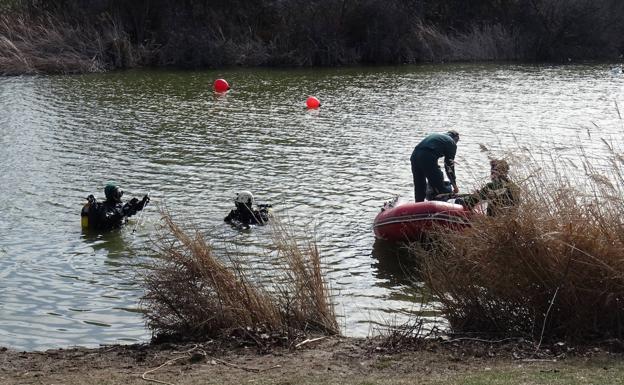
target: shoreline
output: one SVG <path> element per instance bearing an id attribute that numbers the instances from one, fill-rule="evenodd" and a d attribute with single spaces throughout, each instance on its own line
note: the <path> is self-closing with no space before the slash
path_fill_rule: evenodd
<path id="1" fill-rule="evenodd" d="M 520 341 L 512 343 L 487 343 L 477 339 L 467 339 L 407 342 L 401 349 L 385 347 L 383 339 L 374 339 L 332 337 L 318 340 L 313 339 L 298 348 L 274 348 L 267 352 L 259 352 L 253 347 L 229 347 L 214 341 L 192 344 L 165 344 L 109 345 L 94 349 L 83 348 L 55 349 L 39 352 L 20 352 L 0 347 L 0 382 L 6 385 L 47 383 L 112 385 L 117 384 L 173 383 L 182 385 L 259 383 L 266 384 L 377 384 L 431 384 L 490 383 L 520 384 L 553 383 L 578 384 L 591 382 L 605 384 L 617 384 L 624 374 L 624 355 L 597 348 L 582 350 L 560 346 L 561 351 L 549 350 L 557 346 L 542 349 L 537 355 L 526 349 L 532 345 Z"/>
<path id="2" fill-rule="evenodd" d="M 399 69 L 410 67 L 478 66 L 523 66 L 546 67 L 591 66 L 610 66 L 612 70 L 621 70 L 624 65 L 624 59 L 620 58 L 581 59 L 566 61 L 541 61 L 519 60 L 461 60 L 425 61 L 397 64 L 385 64 L 355 63 L 343 65 L 309 66 L 286 66 L 278 65 L 274 66 L 256 65 L 231 65 L 214 68 L 210 67 L 201 67 L 193 68 L 164 65 L 140 65 L 129 67 L 121 67 L 101 69 L 96 71 L 66 71 L 54 69 L 49 71 L 23 68 L 18 71 L 4 71 L 0 62 L 0 78 L 68 76 L 115 74 L 137 71 L 154 72 L 178 72 L 182 73 L 205 72 L 219 72 L 217 73 L 244 71 L 311 71 L 352 70 L 356 69 L 369 70 L 383 70 L 389 68 Z"/>

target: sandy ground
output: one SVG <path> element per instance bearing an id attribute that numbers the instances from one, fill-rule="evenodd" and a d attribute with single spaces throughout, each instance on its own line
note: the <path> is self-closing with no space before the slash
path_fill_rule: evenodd
<path id="1" fill-rule="evenodd" d="M 548 351 L 548 358 L 530 358 L 525 349 L 516 345 L 469 342 L 453 343 L 429 343 L 416 349 L 389 350 L 370 340 L 358 339 L 333 338 L 310 342 L 298 348 L 276 349 L 262 354 L 251 348 L 224 349 L 212 343 L 177 345 L 166 344 L 155 345 L 107 346 L 97 349 L 78 348 L 37 352 L 19 352 L 1 348 L 0 353 L 0 384 L 99 384 L 245 384 L 414 384 L 541 383 L 539 379 L 550 374 L 560 380 L 563 372 L 580 379 L 578 383 L 616 383 L 623 377 L 624 366 L 621 354 L 607 353 L 596 348 L 591 354 L 573 355 L 566 353 Z M 544 383 L 577 383 L 571 380 L 562 382 L 548 380 Z M 596 374 L 595 381 L 583 382 Z"/>

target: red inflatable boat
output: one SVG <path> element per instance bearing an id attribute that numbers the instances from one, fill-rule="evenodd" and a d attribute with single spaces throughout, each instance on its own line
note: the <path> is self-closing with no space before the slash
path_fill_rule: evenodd
<path id="1" fill-rule="evenodd" d="M 385 204 L 375 219 L 373 226 L 376 238 L 391 241 L 414 241 L 419 239 L 425 233 L 435 227 L 439 228 L 460 229 L 469 225 L 468 219 L 471 212 L 458 204 L 439 201 L 411 202 L 399 202 L 396 197 L 395 199 Z"/>

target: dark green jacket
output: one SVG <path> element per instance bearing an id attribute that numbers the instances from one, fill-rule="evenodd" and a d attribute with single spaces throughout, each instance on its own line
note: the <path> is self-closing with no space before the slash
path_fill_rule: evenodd
<path id="1" fill-rule="evenodd" d="M 456 181 L 454 165 L 453 161 L 455 157 L 457 149 L 457 146 L 455 142 L 449 135 L 440 133 L 433 133 L 424 138 L 414 149 L 411 158 L 412 162 L 414 159 L 414 154 L 416 151 L 423 150 L 428 151 L 438 157 L 436 158 L 444 157 L 444 164 L 446 173 L 452 185 L 456 186 Z"/>

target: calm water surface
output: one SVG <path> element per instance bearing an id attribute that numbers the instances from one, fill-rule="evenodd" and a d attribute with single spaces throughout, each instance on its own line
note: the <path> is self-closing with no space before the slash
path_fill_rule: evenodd
<path id="1" fill-rule="evenodd" d="M 463 134 L 459 145 L 457 175 L 465 191 L 488 176 L 487 157 L 479 148 L 481 143 L 498 153 L 536 145 L 562 154 L 581 143 L 593 157 L 605 150 L 596 138 L 622 135 L 616 102 L 624 106 L 624 79 L 607 65 L 532 66 L 510 65 L 445 65 L 391 68 L 278 71 L 274 70 L 244 70 L 213 72 L 177 72 L 143 71 L 98 75 L 0 78 L 0 345 L 29 350 L 56 347 L 146 341 L 149 337 L 138 309 L 142 291 L 133 266 L 152 258 L 148 248 L 159 214 L 151 206 L 133 235 L 134 220 L 126 228 L 101 236 L 81 232 L 79 211 L 88 193 L 103 199 L 103 185 L 112 180 L 124 187 L 128 198 L 151 191 L 153 203 L 165 204 L 177 216 L 229 239 L 252 258 L 270 244 L 268 228 L 240 233 L 222 224 L 236 190 L 252 190 L 260 201 L 274 203 L 276 213 L 289 216 L 296 226 L 314 228 L 334 290 L 345 335 L 366 336 L 374 323 L 419 310 L 392 250 L 375 244 L 370 224 L 382 204 L 394 194 L 413 195 L 409 159 L 413 147 L 426 133 L 453 128 Z M 234 87 L 227 95 L 217 96 L 210 90 L 213 79 L 224 76 Z M 303 109 L 306 95 L 316 95 L 324 104 L 318 112 Z"/>

